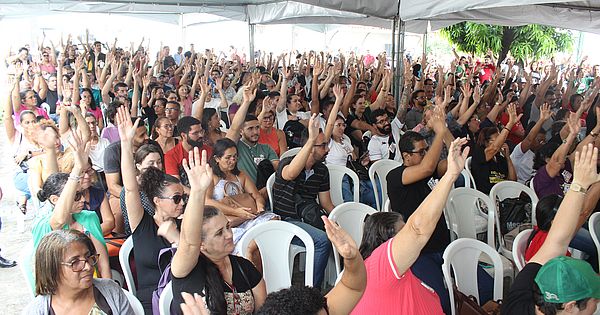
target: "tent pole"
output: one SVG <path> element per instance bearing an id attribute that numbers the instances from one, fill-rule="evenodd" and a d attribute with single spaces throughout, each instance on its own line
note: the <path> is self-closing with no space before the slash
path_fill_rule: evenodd
<path id="1" fill-rule="evenodd" d="M 255 67 L 255 62 L 254 58 L 255 54 L 254 40 L 255 34 L 255 24 L 248 23 L 249 29 L 249 55 L 250 65 L 252 68 Z"/>
<path id="2" fill-rule="evenodd" d="M 406 25 L 404 20 L 399 20 L 398 26 L 397 37 L 398 48 L 396 52 L 396 63 L 394 76 L 396 80 L 394 86 L 395 89 L 394 96 L 396 104 L 396 108 L 400 107 L 401 96 L 402 92 L 402 88 L 404 85 L 404 76 L 403 78 L 404 70 L 404 61 L 405 39 L 405 29 Z"/>
<path id="3" fill-rule="evenodd" d="M 395 96 L 397 93 L 397 84 L 398 78 L 395 71 L 396 65 L 396 54 L 397 48 L 396 33 L 398 21 L 398 17 L 395 17 L 392 24 L 392 38 L 391 59 L 391 66 L 394 72 L 393 73 L 393 78 L 392 91 L 391 91 Z"/>

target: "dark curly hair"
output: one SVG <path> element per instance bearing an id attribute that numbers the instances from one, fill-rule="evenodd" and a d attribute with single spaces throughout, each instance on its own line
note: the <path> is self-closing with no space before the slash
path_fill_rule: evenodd
<path id="1" fill-rule="evenodd" d="M 283 289 L 279 291 L 270 293 L 262 306 L 256 313 L 258 315 L 316 315 L 319 311 L 323 309 L 327 310 L 327 301 L 318 288 L 307 286 L 294 285 L 287 289 Z"/>
<path id="2" fill-rule="evenodd" d="M 162 196 L 165 188 L 173 184 L 180 184 L 180 180 L 175 177 L 171 175 L 167 174 L 161 170 L 155 167 L 149 167 L 140 175 L 140 188 L 143 193 L 145 193 L 151 203 L 155 206 L 153 199 L 158 196 Z"/>

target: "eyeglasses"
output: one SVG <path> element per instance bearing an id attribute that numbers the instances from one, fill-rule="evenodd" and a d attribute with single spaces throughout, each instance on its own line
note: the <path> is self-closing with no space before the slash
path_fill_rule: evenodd
<path id="1" fill-rule="evenodd" d="M 427 152 L 429 148 L 423 148 L 425 149 L 421 149 L 416 151 L 411 151 L 408 153 L 414 154 L 418 154 L 423 157 Z"/>
<path id="2" fill-rule="evenodd" d="M 86 263 L 90 265 L 90 267 L 93 267 L 97 265 L 99 258 L 100 254 L 96 254 L 88 257 L 84 259 L 79 259 L 69 262 L 61 262 L 62 265 L 69 266 L 73 272 L 78 272 L 82 271 L 85 267 Z"/>
<path id="3" fill-rule="evenodd" d="M 314 147 L 319 147 L 323 148 L 327 146 L 329 144 L 325 142 L 320 144 L 315 144 Z"/>
<path id="4" fill-rule="evenodd" d="M 267 121 L 268 120 L 272 120 L 273 118 L 273 116 L 271 115 L 269 116 L 265 116 L 264 115 L 263 120 Z"/>
<path id="5" fill-rule="evenodd" d="M 161 196 L 157 198 L 162 199 L 168 199 L 172 200 L 175 204 L 180 204 L 182 200 L 185 204 L 187 201 L 189 196 L 187 194 L 183 194 L 181 195 L 177 194 L 170 197 L 163 197 Z"/>

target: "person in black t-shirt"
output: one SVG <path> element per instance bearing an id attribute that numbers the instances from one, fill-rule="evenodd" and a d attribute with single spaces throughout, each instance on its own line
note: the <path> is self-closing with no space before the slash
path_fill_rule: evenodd
<path id="1" fill-rule="evenodd" d="M 234 248 L 231 225 L 226 216 L 216 208 L 204 205 L 207 189 L 212 183 L 212 168 L 207 164 L 207 152 L 202 150 L 202 158 L 198 147 L 188 153 L 188 160 L 184 161 L 183 166 L 190 182 L 190 196 L 188 206 L 190 210 L 185 213 L 182 224 L 181 233 L 178 249 L 173 258 L 171 268 L 173 291 L 173 305 L 178 306 L 183 302 L 182 292 L 202 295 L 211 314 L 252 314 L 263 304 L 266 297 L 266 285 L 261 275 L 251 262 L 241 257 L 230 255 Z"/>
<path id="2" fill-rule="evenodd" d="M 590 144 L 583 147 L 575 162 L 573 182 L 558 210 L 545 242 L 538 251 L 516 277 L 508 295 L 504 300 L 501 310 L 502 314 L 543 314 L 547 315 L 578 314 L 592 315 L 595 311 L 600 297 L 600 278 L 587 262 L 563 256 L 568 247 L 569 243 L 583 222 L 588 218 L 590 211 L 584 210 L 584 202 L 588 189 L 597 190 L 600 178 L 596 165 L 598 150 Z"/>

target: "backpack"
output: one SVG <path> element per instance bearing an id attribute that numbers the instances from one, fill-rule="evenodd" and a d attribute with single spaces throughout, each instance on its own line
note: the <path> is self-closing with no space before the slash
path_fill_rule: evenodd
<path id="1" fill-rule="evenodd" d="M 283 132 L 285 133 L 287 144 L 289 149 L 298 147 L 302 147 L 302 133 L 306 128 L 303 124 L 296 120 L 288 120 L 285 124 L 283 128 Z"/>
<path id="2" fill-rule="evenodd" d="M 159 303 L 160 297 L 162 293 L 165 288 L 171 281 L 171 262 L 174 255 L 177 249 L 169 247 L 161 249 L 158 256 L 158 262 L 159 270 L 161 274 L 156 290 L 153 291 L 152 296 L 152 311 L 153 315 L 160 315 L 160 307 Z"/>

